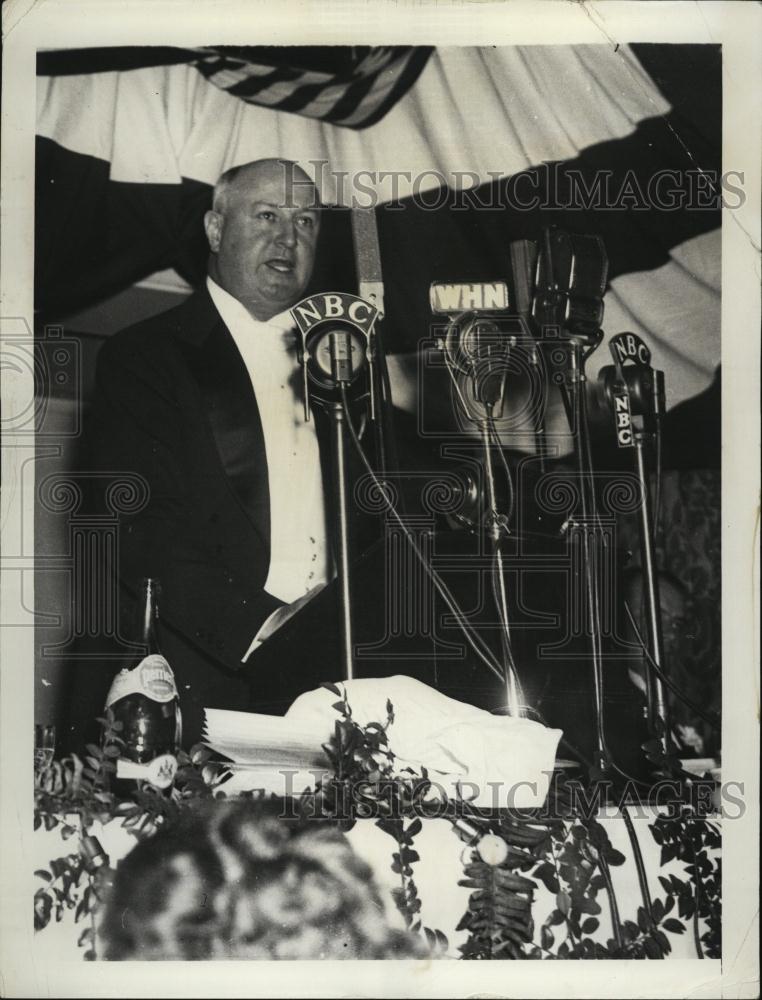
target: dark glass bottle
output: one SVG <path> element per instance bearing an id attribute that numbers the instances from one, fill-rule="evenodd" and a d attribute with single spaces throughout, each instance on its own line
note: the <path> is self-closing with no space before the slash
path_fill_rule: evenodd
<path id="1" fill-rule="evenodd" d="M 139 604 L 140 616 L 139 640 L 146 650 L 145 654 L 137 663 L 118 671 L 106 700 L 106 708 L 111 710 L 114 720 L 123 724 L 118 734 L 125 743 L 117 764 L 117 779 L 143 780 L 161 789 L 168 789 L 173 783 L 177 768 L 177 755 L 182 739 L 182 720 L 177 689 L 173 672 L 160 651 L 157 636 L 159 584 L 157 580 L 149 578 L 142 581 Z"/>

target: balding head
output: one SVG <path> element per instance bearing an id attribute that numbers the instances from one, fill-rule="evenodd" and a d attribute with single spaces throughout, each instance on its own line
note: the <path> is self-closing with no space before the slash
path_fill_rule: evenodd
<path id="1" fill-rule="evenodd" d="M 312 272 L 319 224 L 320 201 L 316 187 L 305 172 L 296 164 L 288 160 L 266 159 L 241 165 L 226 171 L 215 186 L 212 210 L 206 213 L 204 222 L 211 253 L 208 272 L 217 283 L 246 306 L 257 319 L 266 320 L 296 303 L 306 288 Z"/>

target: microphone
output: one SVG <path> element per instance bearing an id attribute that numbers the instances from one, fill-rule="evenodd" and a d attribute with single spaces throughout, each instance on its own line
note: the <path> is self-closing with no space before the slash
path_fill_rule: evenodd
<path id="1" fill-rule="evenodd" d="M 612 337 L 608 346 L 615 364 L 601 367 L 598 378 L 599 388 L 603 401 L 613 413 L 618 447 L 634 447 L 632 417 L 643 417 L 643 429 L 649 430 L 653 421 L 658 421 L 665 411 L 664 372 L 651 368 L 651 352 L 641 338 L 629 331 Z"/>
<path id="2" fill-rule="evenodd" d="M 324 293 L 306 298 L 292 307 L 291 314 L 300 333 L 299 360 L 302 368 L 305 421 L 310 419 L 310 398 L 324 406 L 331 406 L 341 402 L 342 388 L 346 394 L 350 389 L 352 398 L 370 396 L 371 419 L 375 419 L 376 402 L 374 392 L 375 335 L 374 328 L 381 311 L 371 303 L 359 297 L 345 293 Z"/>
<path id="3" fill-rule="evenodd" d="M 431 285 L 429 295 L 432 313 L 448 315 L 449 321 L 439 342 L 447 365 L 454 378 L 465 377 L 470 381 L 472 401 L 499 418 L 502 414 L 511 354 L 520 336 L 525 340 L 530 339 L 525 320 L 512 311 L 507 282 L 503 281 L 466 283 L 446 283 L 436 282 Z M 469 419 L 481 419 L 474 416 L 461 393 L 461 399 Z"/>
<path id="4" fill-rule="evenodd" d="M 360 353 L 347 330 L 339 329 L 331 330 L 328 334 L 332 379 L 338 383 L 346 384 L 351 383 L 355 369 L 353 365 L 353 353 Z M 364 364 L 364 357 L 358 360 L 358 368 Z"/>

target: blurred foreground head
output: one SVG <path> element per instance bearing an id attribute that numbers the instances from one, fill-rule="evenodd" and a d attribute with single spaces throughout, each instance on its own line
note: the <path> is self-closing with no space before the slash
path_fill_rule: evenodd
<path id="1" fill-rule="evenodd" d="M 356 856 L 344 835 L 324 822 L 300 823 L 279 819 L 273 805 L 244 800 L 206 804 L 176 824 L 137 845 L 119 865 L 100 930 L 106 960 L 311 959 L 373 959 L 415 957 L 422 954 L 416 939 L 389 927 L 370 867 Z"/>

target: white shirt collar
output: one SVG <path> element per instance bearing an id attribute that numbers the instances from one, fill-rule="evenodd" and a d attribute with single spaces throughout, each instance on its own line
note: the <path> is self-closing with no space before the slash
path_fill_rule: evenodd
<path id="1" fill-rule="evenodd" d="M 295 324 L 289 309 L 275 315 L 266 321 L 260 321 L 253 316 L 242 303 L 219 285 L 208 275 L 206 281 L 208 291 L 213 302 L 226 325 L 232 332 L 244 329 L 256 329 L 277 331 L 281 333 L 295 329 Z"/>

